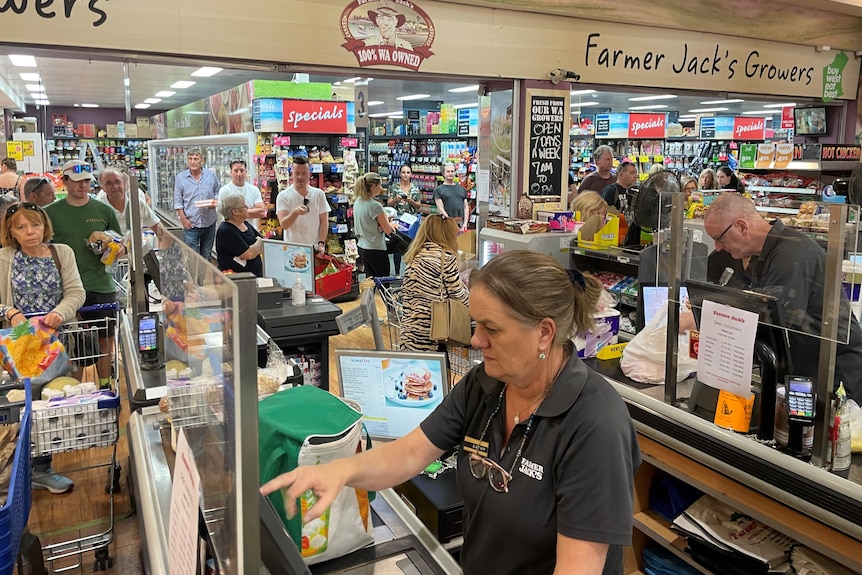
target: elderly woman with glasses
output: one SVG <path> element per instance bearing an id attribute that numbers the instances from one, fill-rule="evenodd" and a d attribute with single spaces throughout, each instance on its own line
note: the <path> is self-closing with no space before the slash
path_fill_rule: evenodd
<path id="1" fill-rule="evenodd" d="M 635 431 L 623 401 L 606 380 L 585 366 L 573 350 L 572 337 L 593 327 L 592 315 L 602 288 L 597 279 L 565 270 L 551 257 L 529 251 L 513 251 L 499 255 L 471 275 L 470 313 L 477 326 L 471 345 L 482 350 L 485 359 L 457 385 L 419 427 L 401 439 L 326 465 L 302 467 L 274 479 L 260 488 L 263 495 L 284 488 L 289 515 L 296 512 L 295 499 L 310 488 L 320 499 L 303 518 L 308 521 L 324 512 L 343 485 L 376 490 L 407 481 L 448 450 L 458 448 L 457 484 L 464 503 L 464 543 L 460 558 L 465 573 L 596 574 L 623 573 L 623 547 L 631 543 L 633 473 L 641 461 Z"/>
<path id="2" fill-rule="evenodd" d="M 54 233 L 51 222 L 39 205 L 25 202 L 8 208 L 0 230 L 3 246 L 0 250 L 0 308 L 0 317 L 6 326 L 16 326 L 26 321 L 29 316 L 43 316 L 43 324 L 56 330 L 65 322 L 75 319 L 77 310 L 84 304 L 85 294 L 73 251 L 68 245 L 49 243 Z M 32 485 L 34 489 L 46 489 L 53 493 L 64 493 L 75 485 L 68 478 L 55 474 L 51 468 L 51 456 L 33 459 Z M 41 389 L 34 387 L 32 393 L 35 398 L 41 397 Z"/>
<path id="3" fill-rule="evenodd" d="M 243 195 L 236 193 L 227 193 L 219 200 L 219 213 L 224 219 L 217 230 L 216 241 L 217 262 L 220 270 L 225 271 L 230 270 L 234 272 L 251 272 L 260 278 L 263 274 L 263 267 L 261 255 L 263 247 L 263 241 L 260 235 L 251 224 L 246 221 L 249 209 Z"/>

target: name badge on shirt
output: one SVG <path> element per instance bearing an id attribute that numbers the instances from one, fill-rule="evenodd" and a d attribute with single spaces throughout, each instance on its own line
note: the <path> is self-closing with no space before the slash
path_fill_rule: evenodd
<path id="1" fill-rule="evenodd" d="M 487 441 L 482 441 L 465 435 L 461 449 L 466 452 L 474 453 L 481 457 L 487 457 L 489 444 Z"/>

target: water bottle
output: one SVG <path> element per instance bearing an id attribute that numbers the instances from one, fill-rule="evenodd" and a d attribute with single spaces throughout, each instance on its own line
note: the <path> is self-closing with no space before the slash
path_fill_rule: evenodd
<path id="1" fill-rule="evenodd" d="M 291 295 L 292 305 L 297 306 L 304 306 L 306 303 L 306 291 L 299 274 L 297 274 L 296 281 L 292 287 L 292 291 Z"/>

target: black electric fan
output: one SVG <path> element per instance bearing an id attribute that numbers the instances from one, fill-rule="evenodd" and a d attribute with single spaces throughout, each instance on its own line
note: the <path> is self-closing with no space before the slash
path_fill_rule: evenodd
<path id="1" fill-rule="evenodd" d="M 672 194 L 680 192 L 681 187 L 676 175 L 668 171 L 661 171 L 651 176 L 645 181 L 640 186 L 634 193 L 631 200 L 631 210 L 635 225 L 644 231 L 652 233 L 661 227 L 665 228 L 669 224 L 672 204 Z"/>

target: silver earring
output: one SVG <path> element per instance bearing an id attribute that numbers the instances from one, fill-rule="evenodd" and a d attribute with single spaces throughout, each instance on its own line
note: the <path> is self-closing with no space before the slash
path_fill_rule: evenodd
<path id="1" fill-rule="evenodd" d="M 539 354 L 539 359 L 541 360 L 545 360 L 546 358 L 546 354 L 543 352 Z"/>

